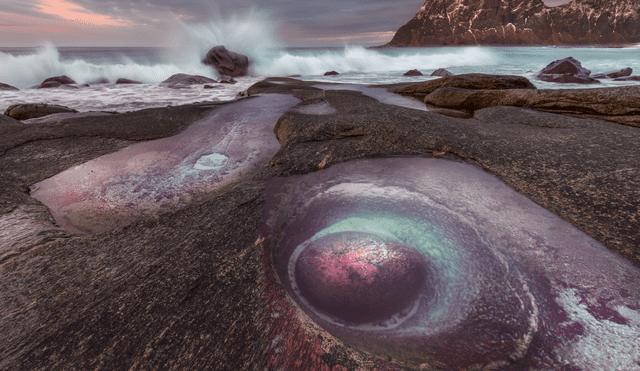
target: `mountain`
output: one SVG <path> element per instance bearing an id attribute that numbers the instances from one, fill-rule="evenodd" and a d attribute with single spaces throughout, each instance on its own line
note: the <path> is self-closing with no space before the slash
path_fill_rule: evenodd
<path id="1" fill-rule="evenodd" d="M 640 0 L 578 0 L 556 7 L 548 7 L 540 0 L 427 0 L 410 21 L 399 29 L 391 41 L 386 46 L 484 45 L 573 45 L 600 44 L 613 45 L 635 43 L 640 43 Z"/>

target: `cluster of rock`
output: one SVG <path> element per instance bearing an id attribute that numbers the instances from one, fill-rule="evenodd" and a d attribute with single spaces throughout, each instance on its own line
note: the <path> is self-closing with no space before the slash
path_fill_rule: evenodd
<path id="1" fill-rule="evenodd" d="M 446 76 L 453 76 L 453 73 L 450 72 L 445 69 L 441 68 L 439 68 L 432 72 L 430 76 L 437 76 L 441 77 Z M 410 70 L 403 74 L 403 76 L 423 76 L 423 75 L 419 70 L 415 69 L 411 70 Z"/>
<path id="2" fill-rule="evenodd" d="M 612 79 L 616 81 L 640 80 L 640 76 L 631 76 L 633 70 L 629 67 L 620 70 L 601 73 L 591 76 L 591 71 L 582 67 L 581 63 L 572 57 L 554 61 L 548 65 L 538 73 L 536 77 L 541 80 L 546 82 L 569 83 L 589 84 L 600 83 L 599 79 Z"/>
<path id="3" fill-rule="evenodd" d="M 586 118 L 595 118 L 632 126 L 640 127 L 640 102 L 636 98 L 640 93 L 640 86 L 634 86 L 594 89 L 538 89 L 525 77 L 478 74 L 461 74 L 415 84 L 408 84 L 393 87 L 391 91 L 399 94 L 411 96 L 426 102 L 431 111 L 452 117 L 473 118 L 474 112 L 484 108 L 502 106 L 513 106 L 554 113 L 559 113 Z"/>
<path id="4" fill-rule="evenodd" d="M 173 88 L 185 87 L 196 84 L 206 84 L 219 82 L 225 84 L 233 84 L 237 82 L 233 77 L 243 76 L 247 74 L 249 63 L 248 57 L 244 55 L 229 51 L 223 46 L 216 46 L 211 49 L 201 63 L 214 67 L 220 75 L 220 81 L 197 75 L 176 74 L 161 83 Z M 79 84 L 69 77 L 65 75 L 46 78 L 40 85 L 33 87 L 37 89 L 64 88 L 74 89 L 91 86 L 88 84 Z M 125 78 L 118 78 L 115 83 L 116 85 L 125 84 L 142 84 L 142 82 Z M 18 91 L 19 89 L 8 84 L 0 83 L 0 91 Z M 110 80 L 104 77 L 92 81 L 91 84 L 109 84 Z M 209 84 L 206 88 L 213 88 Z"/>
<path id="5" fill-rule="evenodd" d="M 408 23 L 400 27 L 393 38 L 386 46 L 472 45 L 526 45 L 627 44 L 640 42 L 640 17 L 637 0 L 615 0 L 611 1 L 589 0 L 575 0 L 557 7 L 548 7 L 540 0 L 521 0 L 499 1 L 473 0 L 427 0 Z"/>

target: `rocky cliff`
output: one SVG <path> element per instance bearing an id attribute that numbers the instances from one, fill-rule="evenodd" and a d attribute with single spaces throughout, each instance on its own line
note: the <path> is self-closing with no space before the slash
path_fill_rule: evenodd
<path id="1" fill-rule="evenodd" d="M 570 45 L 603 44 L 614 45 L 640 42 L 640 5 L 637 0 L 578 0 L 556 7 L 548 7 L 540 0 L 427 0 L 410 21 L 399 29 L 391 41 L 385 46 L 483 45 Z"/>

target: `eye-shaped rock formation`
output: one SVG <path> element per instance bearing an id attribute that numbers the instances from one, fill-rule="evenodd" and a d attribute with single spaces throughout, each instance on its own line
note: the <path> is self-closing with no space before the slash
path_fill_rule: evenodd
<path id="1" fill-rule="evenodd" d="M 355 91 L 323 90 L 293 79 L 278 79 L 254 85 L 251 94 L 280 93 L 295 95 L 304 101 L 282 114 L 274 131 L 281 145 L 276 155 L 195 203 L 118 228 L 89 236 L 75 236 L 56 225 L 47 208 L 29 195 L 29 186 L 65 170 L 132 144 L 174 135 L 218 110 L 243 103 L 192 105 L 139 111 L 126 114 L 78 118 L 27 125 L 5 116 L 0 122 L 0 328 L 0 369 L 150 369 L 157 368 L 230 370 L 247 369 L 344 369 L 389 370 L 435 367 L 450 369 L 469 364 L 497 369 L 627 369 L 636 368 L 639 300 L 636 282 L 640 259 L 637 215 L 640 184 L 637 128 L 598 120 L 582 119 L 516 107 L 493 107 L 476 111 L 472 119 L 455 119 L 428 112 L 385 104 Z M 358 229 L 376 241 L 403 253 L 388 261 L 381 254 L 347 261 L 399 273 L 397 262 L 422 269 L 412 251 L 427 251 L 425 283 L 432 282 L 438 291 L 421 291 L 417 296 L 433 299 L 433 306 L 400 308 L 400 325 L 389 330 L 424 335 L 419 328 L 406 328 L 417 315 L 436 316 L 454 335 L 439 345 L 420 335 L 417 344 L 437 346 L 434 352 L 402 353 L 414 339 L 389 337 L 393 345 L 378 341 L 384 336 L 361 336 L 369 320 L 336 332 L 308 313 L 286 289 L 287 282 L 280 268 L 291 259 L 277 260 L 279 246 L 289 252 L 309 239 L 322 242 L 322 232 L 341 244 L 363 214 L 375 214 L 375 223 Z M 582 235 L 576 229 L 538 234 L 543 224 L 514 212 L 514 206 L 492 202 L 489 195 L 508 186 L 575 226 L 634 263 L 635 267 L 588 243 L 576 251 L 550 242 Z M 370 167 L 352 160 L 413 155 L 412 161 L 453 164 L 465 161 L 482 167 L 481 176 L 506 182 L 487 191 L 470 171 L 454 176 L 401 166 L 404 157 L 369 160 Z M 463 289 L 472 305 L 460 306 L 454 319 L 433 309 L 447 308 L 446 289 L 470 277 L 472 284 Z M 387 273 L 380 282 L 364 272 L 360 277 L 392 286 L 396 275 Z M 367 253 L 356 246 L 362 235 L 348 244 L 354 253 Z M 563 346 L 553 340 L 566 339 L 562 352 L 545 351 Z M 398 281 L 409 282 L 420 276 L 409 273 Z M 484 357 L 483 349 L 497 349 L 501 352 Z M 428 249 L 429 241 L 440 241 L 440 248 Z M 326 292 L 309 287 L 306 296 Z M 494 341 L 504 327 L 507 338 Z M 474 346 L 464 352 L 464 338 Z M 567 223 L 552 223 L 555 227 L 565 230 Z M 471 249 L 445 249 L 462 244 Z M 515 224 L 497 225 L 501 219 Z M 424 353 L 438 358 L 424 360 Z"/>

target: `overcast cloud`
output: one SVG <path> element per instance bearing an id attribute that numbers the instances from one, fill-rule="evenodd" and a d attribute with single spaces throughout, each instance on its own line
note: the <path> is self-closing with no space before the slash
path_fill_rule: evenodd
<path id="1" fill-rule="evenodd" d="M 395 31 L 409 20 L 422 5 L 425 0 L 348 0 L 334 1 L 302 0 L 297 1 L 281 0 L 221 0 L 217 3 L 209 0 L 3 0 L 0 10 L 0 46 L 37 46 L 48 40 L 59 46 L 75 45 L 82 46 L 164 46 L 168 40 L 176 39 L 175 32 L 179 32 L 181 22 L 188 25 L 211 24 L 212 20 L 223 21 L 235 15 L 241 22 L 243 15 L 252 12 L 268 20 L 280 41 L 289 46 L 338 46 L 348 43 L 372 45 L 388 42 Z M 568 0 L 545 0 L 546 5 L 553 6 L 568 2 Z M 252 24 L 238 24 L 238 27 L 251 27 Z"/>

